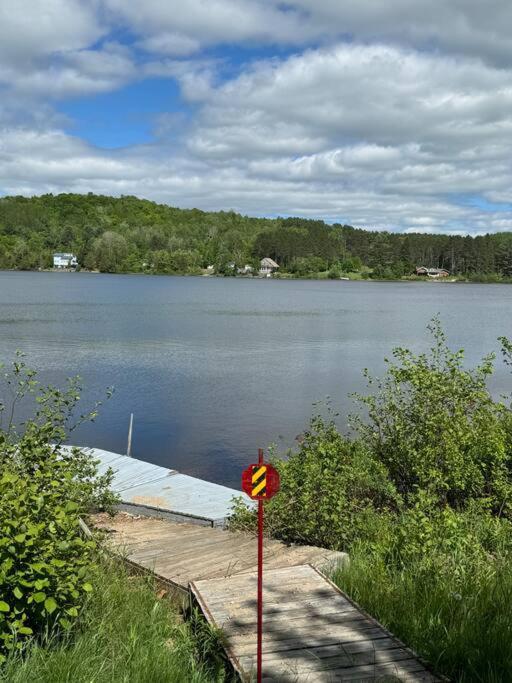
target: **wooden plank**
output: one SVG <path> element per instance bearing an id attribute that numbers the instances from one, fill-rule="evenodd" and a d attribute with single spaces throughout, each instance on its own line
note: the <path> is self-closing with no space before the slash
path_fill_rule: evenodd
<path id="1" fill-rule="evenodd" d="M 162 525 L 155 529 L 148 528 L 144 528 L 135 532 L 121 532 L 120 537 L 124 540 L 135 545 L 142 543 L 162 542 L 175 544 L 181 542 L 185 545 L 189 545 L 195 543 L 199 540 L 206 541 L 213 540 L 217 537 L 205 534 L 211 527 L 191 526 L 192 525 L 178 524 L 172 525 L 168 523 L 163 523 L 168 526 Z"/>
<path id="2" fill-rule="evenodd" d="M 382 677 L 395 675 L 410 680 L 437 680 L 414 653 L 362 610 L 312 566 L 298 566 L 266 571 L 264 578 L 265 607 L 263 644 L 264 666 L 263 677 L 269 680 L 285 681 L 375 680 Z M 191 589 L 208 620 L 225 631 L 228 655 L 244 681 L 249 681 L 254 671 L 256 644 L 255 604 L 256 578 L 254 573 L 237 575 L 225 580 L 214 579 L 192 582 Z"/>
<path id="3" fill-rule="evenodd" d="M 341 644 L 383 637 L 382 632 L 378 627 L 363 628 L 355 630 L 347 629 L 343 632 L 329 629 L 321 633 L 316 628 L 314 632 L 307 629 L 303 632 L 293 633 L 281 638 L 270 636 L 264 632 L 262 646 L 263 652 L 278 652 L 284 650 L 299 650 L 305 647 L 318 647 L 322 645 L 330 645 Z M 251 638 L 245 637 L 230 636 L 230 642 L 240 654 L 255 651 L 256 637 Z"/>
<path id="4" fill-rule="evenodd" d="M 368 650 L 357 653 L 345 652 L 341 646 L 336 653 L 328 656 L 325 650 L 319 655 L 313 655 L 309 649 L 297 651 L 283 652 L 276 653 L 266 656 L 265 661 L 266 667 L 286 665 L 286 655 L 289 654 L 289 659 L 293 661 L 294 665 L 299 666 L 303 671 L 316 670 L 350 668 L 378 664 L 387 664 L 404 661 L 411 660 L 410 652 L 402 648 L 390 648 L 376 651 Z M 251 668 L 255 660 L 254 657 L 246 657 L 239 660 Z"/>
<path id="5" fill-rule="evenodd" d="M 325 604 L 325 601 L 308 602 L 300 603 L 300 602 L 270 605 L 264 605 L 263 613 L 266 623 L 271 624 L 275 621 L 279 622 L 285 617 L 287 621 L 304 618 L 305 616 L 313 622 L 317 619 L 328 619 L 332 615 L 339 615 L 360 614 L 353 606 L 339 607 L 337 605 Z M 253 626 L 256 624 L 256 601 L 249 607 L 242 606 L 235 613 L 220 608 L 216 608 L 216 613 L 220 619 L 227 621 L 235 618 L 242 628 L 249 624 Z"/>
<path id="6" fill-rule="evenodd" d="M 187 574 L 187 580 L 211 577 L 218 571 L 223 575 L 223 570 L 236 565 L 241 569 L 247 568 L 243 556 L 239 557 L 240 544 L 235 544 L 230 543 L 216 544 L 212 546 L 206 546 L 200 553 L 198 547 L 191 551 L 182 554 L 169 552 L 162 553 L 159 558 L 160 562 L 166 566 L 173 575 Z"/>
<path id="7" fill-rule="evenodd" d="M 213 604 L 227 604 L 238 601 L 243 602 L 251 601 L 255 594 L 256 582 L 251 580 L 246 583 L 234 585 L 231 592 L 228 587 L 224 589 L 216 588 L 208 593 Z M 320 600 L 326 597 L 334 597 L 324 588 L 320 589 L 316 584 L 307 579 L 299 580 L 295 581 L 290 581 L 286 586 L 286 592 L 287 598 L 294 599 L 298 599 L 302 602 L 309 600 Z M 272 585 L 265 581 L 264 587 L 265 595 L 265 602 L 271 603 L 275 602 L 279 602 L 283 593 L 283 587 Z M 340 599 L 337 604 L 347 604 L 347 602 Z M 230 578 L 233 581 L 238 578 L 240 574 Z M 251 573 L 244 573 L 245 576 L 251 577 Z M 277 570 L 269 570 L 267 574 Z M 223 579 L 212 579 L 219 581 Z"/>
<path id="8" fill-rule="evenodd" d="M 172 539 L 193 552 L 195 542 L 201 540 L 203 544 L 215 544 L 216 540 L 221 541 L 234 540 L 238 542 L 244 542 L 246 549 L 245 555 L 256 558 L 256 545 L 254 539 L 251 535 L 239 533 L 234 534 L 218 529 L 214 529 L 187 524 L 172 524 L 158 520 L 144 519 L 137 519 L 128 526 L 123 520 L 130 517 L 127 515 L 123 515 L 111 521 L 106 522 L 102 525 L 116 532 L 112 540 L 130 546 L 135 553 L 136 547 L 131 544 L 144 543 L 153 540 L 158 540 L 169 546 Z M 295 558 L 301 562 L 304 556 L 315 558 L 320 561 L 324 560 L 328 562 L 341 554 L 334 552 L 312 547 L 288 546 L 277 541 L 266 541 L 265 546 L 266 557 L 270 563 L 275 557 L 281 557 L 283 551 L 295 564 Z"/>
<path id="9" fill-rule="evenodd" d="M 341 655 L 352 657 L 362 655 L 368 658 L 372 661 L 377 658 L 385 656 L 388 651 L 397 650 L 397 645 L 396 640 L 389 638 L 383 638 L 378 640 L 367 640 L 355 642 L 307 648 L 302 650 L 286 650 L 268 654 L 265 659 L 265 662 L 271 662 L 275 660 L 281 660 L 286 657 L 293 658 L 298 658 L 303 657 L 306 662 L 323 660 L 337 657 Z M 241 661 L 248 660 L 252 660 L 252 656 L 242 657 Z M 410 655 L 407 650 L 403 650 L 403 648 L 398 648 L 400 650 Z"/>
<path id="10" fill-rule="evenodd" d="M 127 515 L 119 515 L 112 520 L 102 520 L 102 526 L 113 531 L 109 541 L 111 547 L 120 549 L 124 557 L 147 569 L 164 576 L 185 588 L 190 581 L 216 577 L 221 578 L 253 571 L 257 563 L 257 555 L 255 539 L 252 535 L 227 531 L 188 524 L 174 524 L 160 520 L 131 518 Z M 340 554 L 313 547 L 288 546 L 278 541 L 265 540 L 266 567 L 289 567 L 305 555 L 321 565 L 333 558 L 338 558 Z M 289 582 L 300 581 L 291 571 Z M 269 591 L 274 588 L 269 584 Z"/>
<path id="11" fill-rule="evenodd" d="M 376 678 L 386 676 L 395 676 L 400 679 L 411 678 L 411 674 L 422 674 L 429 673 L 418 660 L 410 659 L 403 662 L 394 662 L 379 664 L 372 664 L 361 666 L 350 667 L 350 669 L 344 668 L 337 668 L 331 669 L 329 673 L 335 677 L 342 678 L 342 680 L 355 680 L 370 676 Z"/>
<path id="12" fill-rule="evenodd" d="M 284 620 L 281 613 L 278 618 L 271 619 L 265 618 L 266 629 L 274 635 L 282 633 L 289 633 L 292 629 L 294 633 L 304 628 L 309 631 L 313 629 L 318 631 L 324 628 L 329 629 L 335 624 L 344 624 L 348 628 L 349 626 L 356 627 L 362 626 L 365 623 L 371 623 L 368 619 L 355 610 L 344 614 L 330 613 L 310 615 L 306 612 L 305 614 L 291 618 L 287 615 Z M 254 634 L 256 627 L 256 621 L 252 620 L 241 621 L 237 616 L 225 621 L 222 627 L 226 634 L 234 633 L 242 635 L 247 634 Z"/>
<path id="13" fill-rule="evenodd" d="M 183 562 L 177 565 L 173 563 L 172 557 L 167 557 L 159 558 L 158 565 L 161 571 L 164 571 L 187 583 L 191 580 L 196 580 L 202 578 L 231 575 L 244 568 L 240 564 L 240 559 L 225 554 L 221 559 L 216 555 L 205 555 L 202 559 L 197 557 L 190 558 L 187 562 Z"/>

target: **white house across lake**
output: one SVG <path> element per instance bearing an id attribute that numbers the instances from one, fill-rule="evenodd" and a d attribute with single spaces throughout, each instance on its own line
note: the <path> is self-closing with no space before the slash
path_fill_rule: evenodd
<path id="1" fill-rule="evenodd" d="M 72 268 L 76 268 L 78 264 L 77 258 L 74 254 L 70 253 L 53 253 L 53 267 L 57 269 Z"/>

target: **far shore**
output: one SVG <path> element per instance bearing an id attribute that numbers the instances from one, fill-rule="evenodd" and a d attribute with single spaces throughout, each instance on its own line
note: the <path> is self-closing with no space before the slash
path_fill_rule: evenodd
<path id="1" fill-rule="evenodd" d="M 414 275 L 397 278 L 364 277 L 361 273 L 348 273 L 338 277 L 329 277 L 327 272 L 298 275 L 291 273 L 279 273 L 270 277 L 239 274 L 233 275 L 226 275 L 207 272 L 181 273 L 177 272 L 171 273 L 164 273 L 148 271 L 134 271 L 104 272 L 97 270 L 91 270 L 83 268 L 77 269 L 40 268 L 38 269 L 0 269 L 0 272 L 14 272 L 21 273 L 26 272 L 39 273 L 70 274 L 80 273 L 84 274 L 153 276 L 193 277 L 254 280 L 306 280 L 340 282 L 362 282 L 425 283 L 464 284 L 512 284 L 512 279 L 470 279 L 466 277 L 458 276 L 438 278 L 419 277 Z"/>

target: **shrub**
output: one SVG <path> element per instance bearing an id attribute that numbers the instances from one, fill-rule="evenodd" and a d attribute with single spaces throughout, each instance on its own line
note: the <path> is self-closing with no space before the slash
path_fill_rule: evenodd
<path id="1" fill-rule="evenodd" d="M 68 630 L 76 618 L 86 595 L 92 588 L 88 580 L 96 541 L 83 539 L 80 532 L 80 515 L 95 507 L 109 507 L 115 499 L 108 489 L 112 473 L 97 477 L 95 463 L 78 449 L 64 451 L 59 448 L 80 397 L 78 380 L 72 380 L 64 391 L 51 387 L 41 387 L 33 371 L 27 369 L 20 355 L 10 371 L 4 375 L 4 394 L 11 393 L 11 402 L 0 404 L 0 413 L 8 420 L 0 435 L 0 662 L 9 650 L 22 647 L 25 639 L 55 628 Z M 15 407 L 32 396 L 37 406 L 34 416 L 23 424 L 23 431 L 19 434 L 15 424 Z M 96 407 L 93 411 L 80 417 L 79 421 L 95 417 Z"/>
<path id="2" fill-rule="evenodd" d="M 503 403 L 494 401 L 486 386 L 486 380 L 493 371 L 493 355 L 487 356 L 475 370 L 463 368 L 464 352 L 449 350 L 438 320 L 434 319 L 429 328 L 435 341 L 430 354 L 415 355 L 407 349 L 398 348 L 393 351 L 395 362 L 388 361 L 388 370 L 383 380 L 374 380 L 367 375 L 370 387 L 378 389 L 373 395 L 357 397 L 366 410 L 365 420 L 355 419 L 354 424 L 362 441 L 378 461 L 386 467 L 393 483 L 409 504 L 414 504 L 418 492 L 425 492 L 442 506 L 446 505 L 463 510 L 469 501 L 476 499 L 490 502 L 493 512 L 510 515 L 512 502 L 510 421 L 510 411 Z"/>
<path id="3" fill-rule="evenodd" d="M 267 527 L 273 535 L 288 541 L 298 541 L 342 550 L 363 533 L 367 539 L 376 539 L 387 525 L 388 514 L 399 505 L 399 499 L 393 485 L 389 481 L 385 467 L 378 463 L 360 443 L 351 441 L 341 436 L 332 420 L 327 421 L 318 415 L 311 422 L 309 430 L 304 433 L 297 451 L 289 453 L 288 460 L 273 460 L 281 475 L 281 492 L 265 504 Z M 239 528 L 249 525 L 254 517 L 249 513 L 244 513 L 243 504 L 238 503 L 230 525 Z"/>
<path id="4" fill-rule="evenodd" d="M 37 474 L 33 479 L 4 470 L 0 478 L 0 595 L 0 654 L 22 644 L 23 636 L 40 633 L 57 622 L 64 629 L 68 629 L 91 586 L 87 580 L 87 571 L 95 545 L 94 541 L 81 539 L 80 533 L 78 503 L 64 498 L 61 483 L 48 481 L 46 473 Z"/>
<path id="5" fill-rule="evenodd" d="M 475 370 L 469 370 L 463 367 L 464 352 L 449 350 L 438 320 L 434 319 L 429 326 L 434 342 L 430 354 L 415 355 L 407 349 L 398 348 L 393 351 L 394 362 L 387 361 L 388 371 L 383 379 L 373 379 L 365 372 L 374 394 L 356 397 L 365 410 L 365 417 L 352 417 L 351 424 L 356 429 L 353 438 L 342 437 L 333 421 L 314 418 L 299 447 L 276 465 L 281 473 L 282 493 L 266 505 L 273 532 L 283 538 L 306 540 L 335 548 L 346 547 L 354 540 L 369 540 L 379 526 L 386 526 L 389 516 L 410 510 L 412 515 L 420 513 L 435 526 L 440 525 L 444 515 L 455 524 L 451 511 L 479 510 L 498 517 L 512 518 L 512 410 L 502 402 L 493 400 L 486 386 L 486 380 L 493 370 L 494 356 L 487 356 Z M 504 361 L 512 365 L 512 344 L 502 338 Z M 232 523 L 248 521 L 238 504 Z"/>

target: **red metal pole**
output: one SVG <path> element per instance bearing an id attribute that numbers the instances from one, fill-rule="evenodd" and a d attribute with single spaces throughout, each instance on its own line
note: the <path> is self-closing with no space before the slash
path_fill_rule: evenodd
<path id="1" fill-rule="evenodd" d="M 262 679 L 262 637 L 263 615 L 263 520 L 263 502 L 260 498 L 258 501 L 258 569 L 257 606 L 257 683 L 261 683 Z M 263 465 L 263 450 L 259 448 L 259 464 Z"/>

